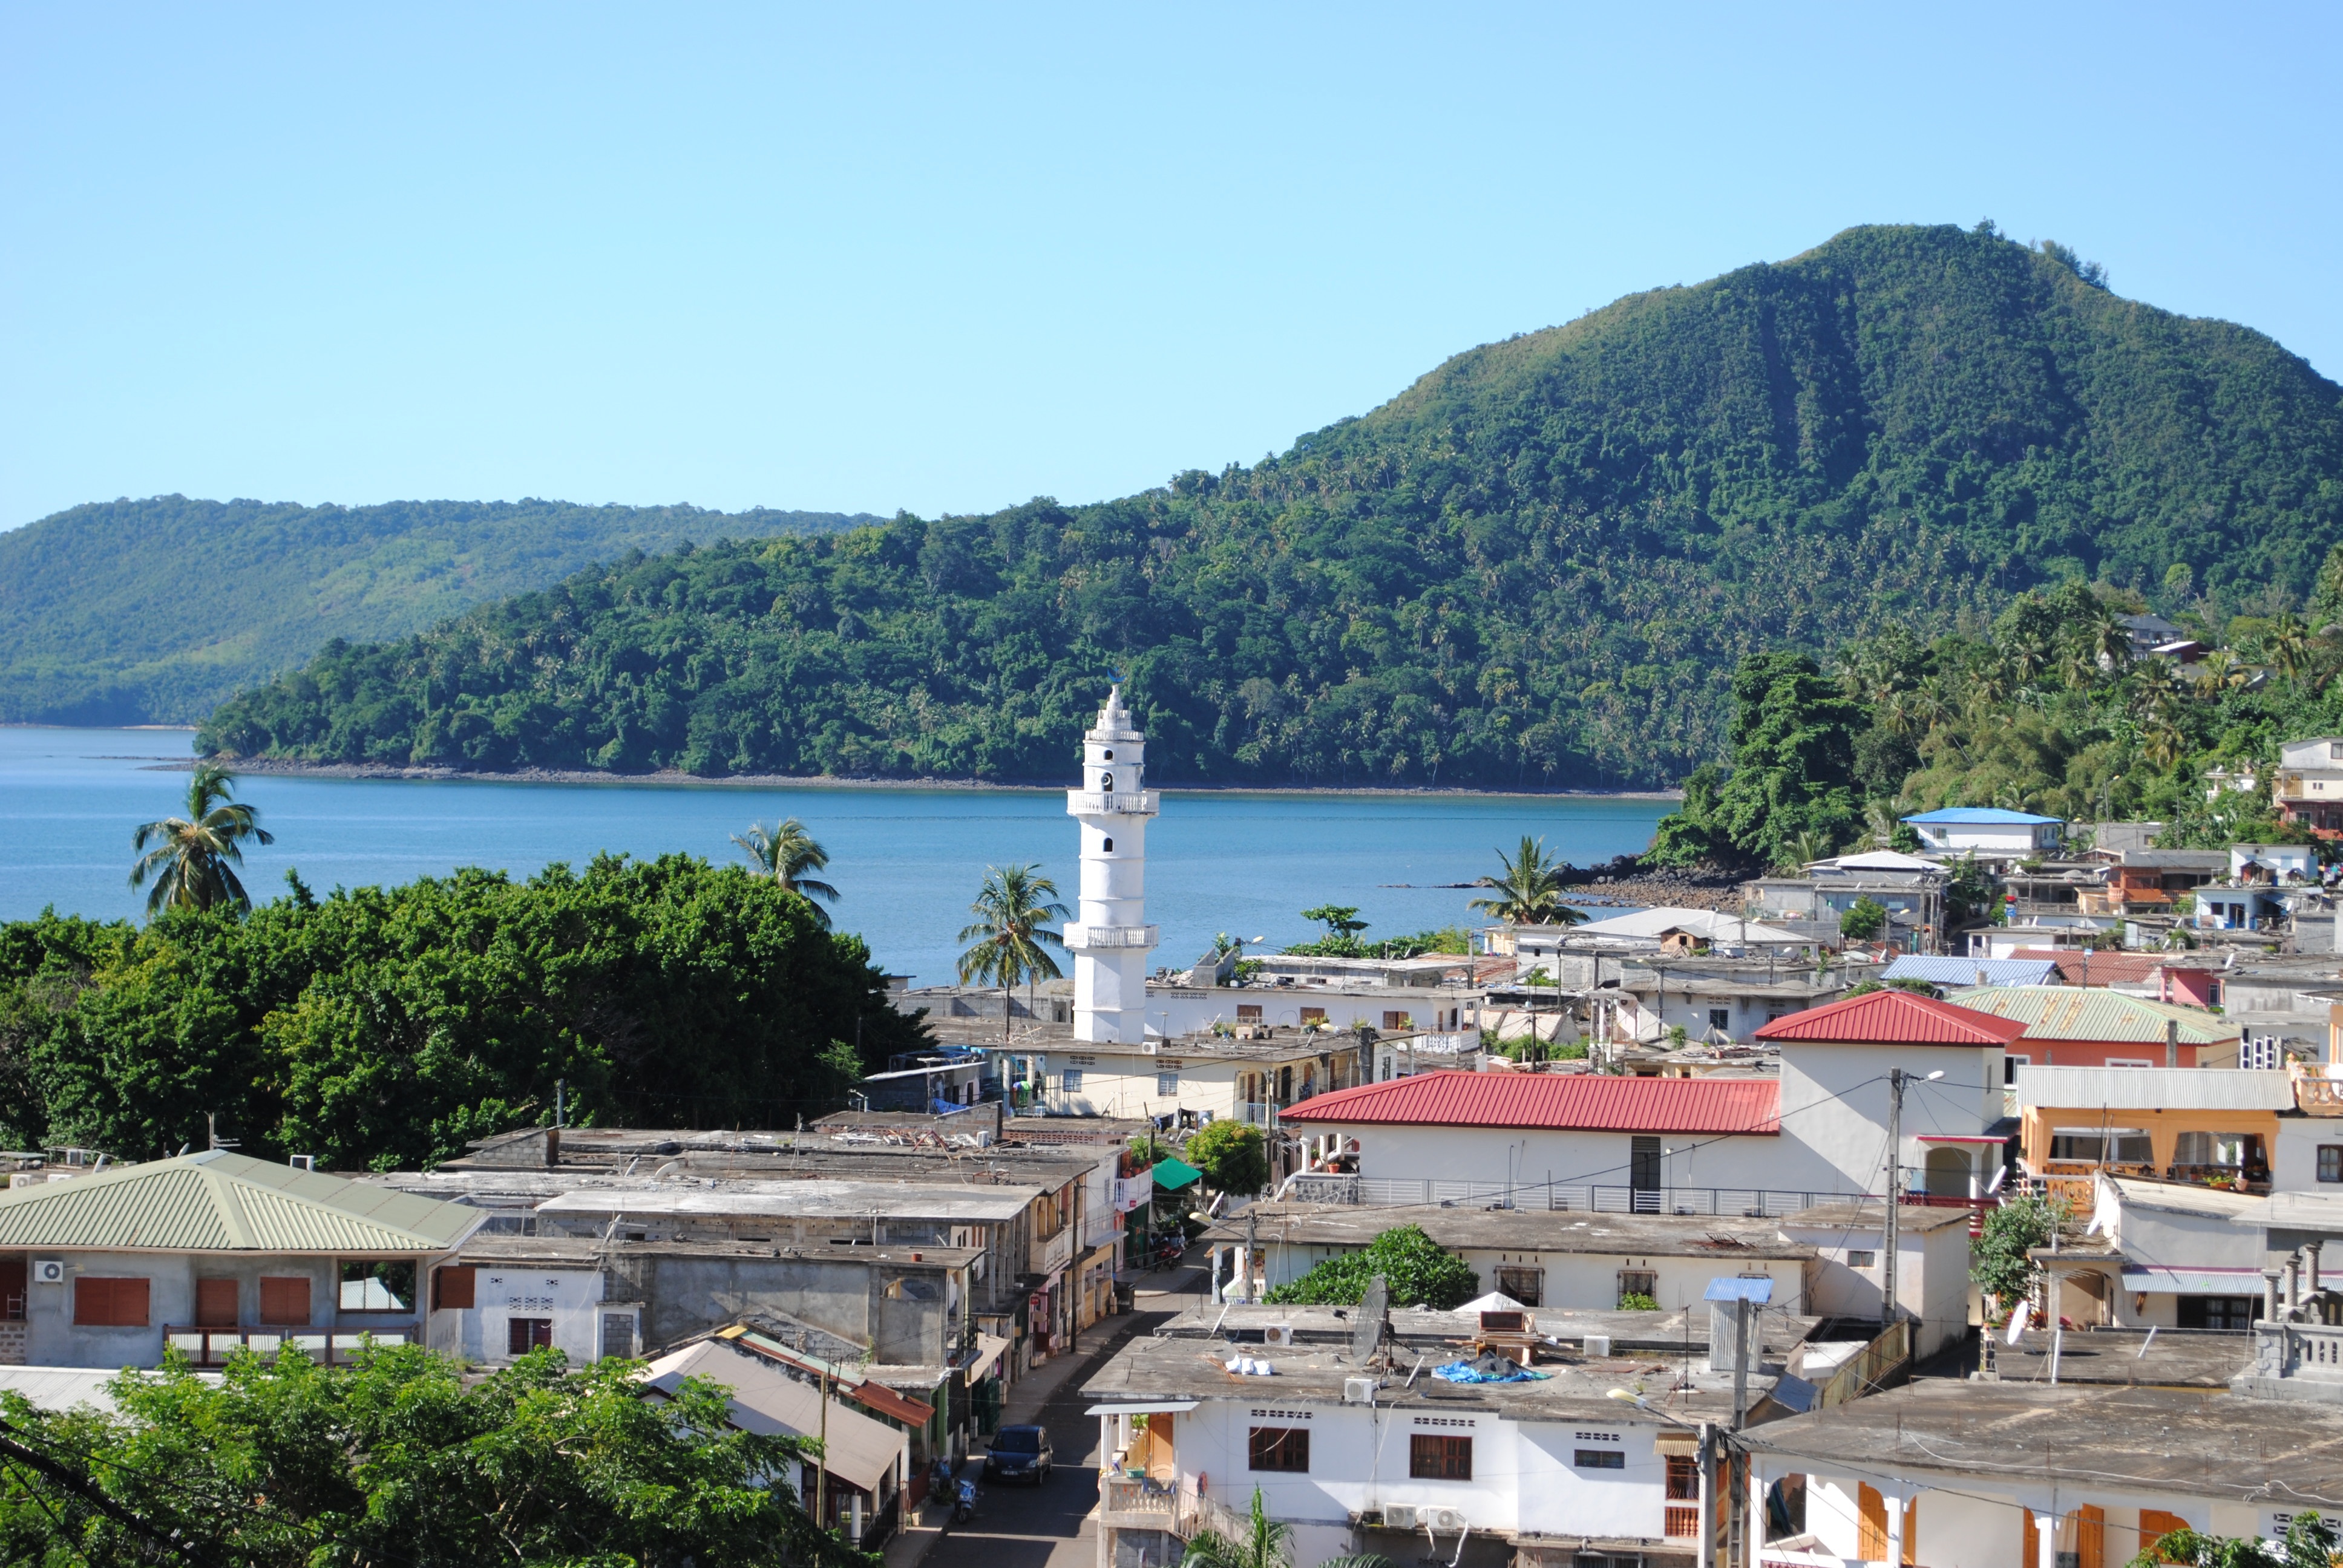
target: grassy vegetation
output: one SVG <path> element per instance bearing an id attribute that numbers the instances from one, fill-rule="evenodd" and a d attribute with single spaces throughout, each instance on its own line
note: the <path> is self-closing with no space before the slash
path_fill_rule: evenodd
<path id="1" fill-rule="evenodd" d="M 0 535 L 0 722 L 194 723 L 226 695 L 302 663 L 334 638 L 367 640 L 407 636 L 488 601 L 553 584 L 591 562 L 672 549 L 684 541 L 811 532 L 873 519 L 830 514 L 760 510 L 729 515 L 684 508 L 588 507 L 533 500 L 512 503 L 404 502 L 357 508 L 236 500 L 223 503 L 167 497 L 82 506 Z"/>
<path id="2" fill-rule="evenodd" d="M 1976 637 L 2021 590 L 2096 579 L 2167 612 L 2269 618 L 2303 601 L 2343 524 L 2343 394 L 2261 334 L 2128 302 L 2063 248 L 2029 249 L 1981 227 L 1858 227 L 1794 260 L 1625 298 L 1573 323 L 1460 354 L 1382 408 L 1302 437 L 1286 455 L 1095 506 L 1035 501 L 986 517 L 910 518 L 824 537 L 736 544 L 598 568 L 409 638 L 330 648 L 308 667 L 225 704 L 203 731 L 209 750 L 319 759 L 1026 779 L 1058 777 L 1109 673 L 1125 669 L 1157 780 L 1517 786 L 1670 784 L 1725 751 L 1738 661 L 1765 648 L 1829 649 L 1885 632 Z"/>

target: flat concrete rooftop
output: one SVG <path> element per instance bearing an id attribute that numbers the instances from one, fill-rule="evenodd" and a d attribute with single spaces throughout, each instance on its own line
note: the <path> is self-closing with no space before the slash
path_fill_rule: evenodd
<path id="1" fill-rule="evenodd" d="M 1492 1249 L 1602 1254 L 1621 1253 L 1736 1259 L 1809 1260 L 1816 1255 L 1815 1247 L 1785 1239 L 1778 1222 L 1724 1217 L 1685 1217 L 1561 1211 L 1427 1206 L 1371 1207 L 1353 1205 L 1255 1205 L 1250 1211 L 1260 1241 L 1296 1245 L 1363 1246 L 1386 1231 L 1404 1225 L 1417 1225 L 1435 1242 L 1447 1250 Z M 1242 1242 L 1246 1230 L 1242 1219 L 1222 1221 L 1204 1233 L 1208 1242 Z M 1946 1211 L 1966 1221 L 1966 1210 Z"/>

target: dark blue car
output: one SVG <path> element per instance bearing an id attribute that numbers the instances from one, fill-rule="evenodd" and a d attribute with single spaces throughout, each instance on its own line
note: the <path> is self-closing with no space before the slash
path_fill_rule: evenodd
<path id="1" fill-rule="evenodd" d="M 1039 1425 L 1008 1425 L 995 1433 L 990 1442 L 982 1473 L 989 1480 L 1026 1480 L 1040 1484 L 1049 1480 L 1055 1455 L 1046 1430 Z"/>

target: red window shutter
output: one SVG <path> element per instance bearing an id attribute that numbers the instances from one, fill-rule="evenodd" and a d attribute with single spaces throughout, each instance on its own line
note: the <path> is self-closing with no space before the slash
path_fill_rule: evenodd
<path id="1" fill-rule="evenodd" d="M 75 1282 L 75 1324 L 81 1326 L 146 1326 L 148 1320 L 150 1282 L 145 1278 L 83 1276 Z"/>
<path id="2" fill-rule="evenodd" d="M 476 1268 L 465 1266 L 446 1266 L 436 1270 L 434 1277 L 434 1307 L 440 1309 L 458 1310 L 474 1308 L 476 1302 Z"/>
<path id="3" fill-rule="evenodd" d="M 263 1324 L 291 1326 L 307 1325 L 310 1321 L 310 1280 L 306 1277 L 261 1277 L 260 1282 L 260 1320 Z"/>
<path id="4" fill-rule="evenodd" d="M 196 1327 L 235 1327 L 239 1320 L 239 1297 L 237 1282 L 231 1279 L 199 1279 L 196 1282 Z"/>

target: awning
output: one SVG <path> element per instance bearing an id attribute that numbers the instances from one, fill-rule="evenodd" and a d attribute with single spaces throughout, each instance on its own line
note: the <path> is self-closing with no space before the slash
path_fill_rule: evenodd
<path id="1" fill-rule="evenodd" d="M 1168 1400 L 1162 1401 L 1100 1404 L 1085 1412 L 1085 1415 L 1174 1413 L 1193 1410 L 1202 1402 L 1195 1400 Z"/>
<path id="2" fill-rule="evenodd" d="M 1011 1343 L 1011 1340 L 979 1332 L 977 1353 L 964 1372 L 965 1380 L 970 1384 L 981 1379 Z"/>
<path id="3" fill-rule="evenodd" d="M 1179 1191 L 1202 1179 L 1202 1171 L 1174 1157 L 1168 1157 L 1157 1161 L 1151 1169 L 1156 1187 L 1167 1191 Z"/>
<path id="4" fill-rule="evenodd" d="M 1698 1457 L 1699 1439 L 1696 1433 L 1676 1430 L 1664 1430 L 1656 1434 L 1654 1440 L 1654 1452 L 1661 1456 L 1691 1458 Z"/>
<path id="5" fill-rule="evenodd" d="M 2002 1145 L 2008 1141 L 2005 1138 L 1995 1136 L 1967 1135 L 1943 1135 L 1917 1134 L 1915 1141 L 1924 1143 Z"/>
<path id="6" fill-rule="evenodd" d="M 2259 1270 L 2249 1268 L 2183 1268 L 2147 1265 L 2126 1265 L 2121 1271 L 2123 1288 L 2140 1292 L 2173 1292 L 2191 1294 L 2262 1295 L 2266 1279 Z"/>

